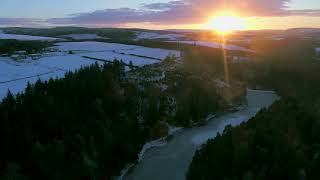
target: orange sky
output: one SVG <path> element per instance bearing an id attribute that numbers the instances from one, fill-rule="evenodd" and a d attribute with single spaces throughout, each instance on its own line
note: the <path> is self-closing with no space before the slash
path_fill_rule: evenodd
<path id="1" fill-rule="evenodd" d="M 246 20 L 246 29 L 250 30 L 263 29 L 284 29 L 300 27 L 311 27 L 320 28 L 320 0 L 129 0 L 91 0 L 90 2 L 85 0 L 57 0 L 53 1 L 31 0 L 21 2 L 20 0 L 1 0 L 1 4 L 4 8 L 0 13 L 0 26 L 26 26 L 30 27 L 45 26 L 73 26 L 96 27 L 124 27 L 154 29 L 200 29 L 213 18 L 215 13 L 227 10 Z M 63 2 L 64 6 L 60 7 Z M 75 9 L 70 7 L 77 7 Z"/>
<path id="2" fill-rule="evenodd" d="M 320 28 L 320 17 L 310 16 L 285 16 L 283 17 L 258 17 L 244 18 L 246 22 L 246 29 L 248 30 L 271 29 L 285 29 L 294 28 L 305 27 Z M 192 24 L 170 25 L 160 25 L 148 23 L 130 23 L 123 26 L 125 27 L 136 27 L 148 29 L 202 29 L 204 24 L 208 21 L 207 20 L 202 24 Z"/>

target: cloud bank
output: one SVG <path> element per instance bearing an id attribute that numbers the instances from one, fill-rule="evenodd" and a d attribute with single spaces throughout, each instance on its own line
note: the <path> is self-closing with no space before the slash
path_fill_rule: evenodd
<path id="1" fill-rule="evenodd" d="M 23 18 L 0 18 L 0 27 L 3 26 L 30 26 L 28 27 L 37 26 L 45 26 L 43 25 L 47 24 L 46 20 L 39 19 Z"/>
<path id="2" fill-rule="evenodd" d="M 254 17 L 290 16 L 296 15 L 313 16 L 320 16 L 320 9 L 298 10 L 288 10 L 287 4 L 291 1 L 289 0 L 176 0 L 166 3 L 160 3 L 142 4 L 140 8 L 136 9 L 126 8 L 98 10 L 98 11 L 75 14 L 73 14 L 63 18 L 55 18 L 46 20 L 32 19 L 13 19 L 11 23 L 9 19 L 4 19 L 4 24 L 17 24 L 20 22 L 26 24 L 32 24 L 33 23 L 38 24 L 44 21 L 48 24 L 57 25 L 67 25 L 90 26 L 121 26 L 122 24 L 133 23 L 146 23 L 171 25 L 180 24 L 199 24 L 204 22 L 209 17 L 216 12 L 221 11 L 221 9 L 238 12 L 243 16 Z M 0 24 L 3 24 L 1 20 L 0 18 Z"/>

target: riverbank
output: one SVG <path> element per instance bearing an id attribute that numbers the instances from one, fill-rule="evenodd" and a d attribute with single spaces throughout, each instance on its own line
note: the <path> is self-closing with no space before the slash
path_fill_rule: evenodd
<path id="1" fill-rule="evenodd" d="M 144 153 L 143 159 L 136 165 L 132 168 L 124 178 L 125 179 L 134 180 L 132 179 L 142 180 L 147 179 L 160 180 L 164 179 L 173 180 L 185 179 L 185 174 L 195 152 L 197 148 L 207 141 L 209 139 L 215 137 L 217 133 L 221 133 L 227 125 L 236 126 L 248 120 L 256 114 L 262 108 L 270 106 L 273 102 L 279 98 L 274 92 L 270 91 L 247 90 L 247 96 L 248 106 L 240 111 L 228 113 L 221 116 L 212 118 L 205 126 L 181 130 L 173 135 L 171 139 L 162 146 L 150 149 Z"/>

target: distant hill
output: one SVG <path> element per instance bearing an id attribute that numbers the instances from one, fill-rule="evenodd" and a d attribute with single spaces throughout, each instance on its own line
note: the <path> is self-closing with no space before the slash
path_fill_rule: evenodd
<path id="1" fill-rule="evenodd" d="M 127 29 L 109 28 L 95 28 L 73 27 L 66 27 L 44 28 L 26 28 L 14 27 L 10 27 L 8 28 L 4 28 L 3 31 L 9 34 L 18 34 L 27 35 L 42 36 L 55 37 L 72 34 L 95 34 L 99 36 L 114 39 L 126 39 L 135 38 L 135 33 L 131 30 Z"/>
<path id="2" fill-rule="evenodd" d="M 286 32 L 292 32 L 303 33 L 307 33 L 320 32 L 320 28 L 294 28 L 286 30 Z"/>

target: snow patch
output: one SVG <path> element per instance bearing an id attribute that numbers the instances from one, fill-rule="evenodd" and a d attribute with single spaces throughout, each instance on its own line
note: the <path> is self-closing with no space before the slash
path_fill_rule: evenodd
<path id="1" fill-rule="evenodd" d="M 223 81 L 219 79 L 217 79 L 214 81 L 217 87 L 221 88 L 230 87 L 230 85 Z"/>
<path id="2" fill-rule="evenodd" d="M 134 167 L 135 164 L 128 164 L 128 166 L 127 164 L 125 168 L 121 170 L 120 175 L 121 176 L 114 178 L 118 180 L 123 180 L 123 179 L 131 168 Z"/>
<path id="3" fill-rule="evenodd" d="M 169 128 L 168 135 L 172 135 L 176 133 L 177 132 L 181 131 L 183 128 L 184 127 L 177 127 L 168 125 Z"/>
<path id="4" fill-rule="evenodd" d="M 209 114 L 205 120 L 207 122 L 211 119 L 217 116 L 216 114 Z"/>
<path id="5" fill-rule="evenodd" d="M 142 149 L 138 155 L 138 161 L 140 162 L 143 158 L 144 155 L 146 151 L 152 148 L 158 147 L 165 146 L 167 143 L 165 139 L 165 136 L 164 138 L 156 139 L 158 140 L 151 141 L 145 144 Z"/>
<path id="6" fill-rule="evenodd" d="M 151 40 L 152 39 L 161 39 L 173 41 L 177 40 L 181 38 L 184 38 L 185 36 L 181 34 L 172 34 L 174 33 L 168 34 L 163 34 L 151 32 L 136 32 L 137 38 L 136 36 L 136 40 L 140 40 L 147 39 Z"/>
<path id="7" fill-rule="evenodd" d="M 12 39 L 26 41 L 50 41 L 63 40 L 58 38 L 44 37 L 38 36 L 22 35 L 10 34 L 6 34 L 2 31 L 0 31 L 0 39 Z"/>

